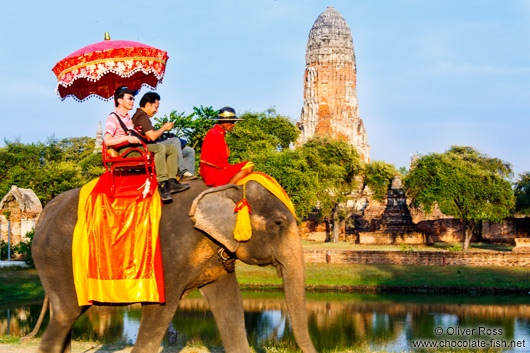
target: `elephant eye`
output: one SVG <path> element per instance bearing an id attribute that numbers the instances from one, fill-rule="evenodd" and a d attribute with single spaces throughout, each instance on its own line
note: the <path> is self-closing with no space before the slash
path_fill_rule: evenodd
<path id="1" fill-rule="evenodd" d="M 274 222 L 277 226 L 282 227 L 284 226 L 287 220 L 286 219 L 284 216 L 281 216 L 277 217 L 274 221 Z"/>
<path id="2" fill-rule="evenodd" d="M 269 220 L 267 227 L 268 231 L 272 233 L 273 234 L 278 234 L 282 232 L 286 223 L 286 219 L 284 219 L 284 217 L 277 215 L 276 217 L 272 217 Z"/>

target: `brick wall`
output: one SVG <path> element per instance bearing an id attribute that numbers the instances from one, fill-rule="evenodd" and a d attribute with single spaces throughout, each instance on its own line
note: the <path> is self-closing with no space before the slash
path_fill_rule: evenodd
<path id="1" fill-rule="evenodd" d="M 449 265 L 472 266 L 500 266 L 517 267 L 530 266 L 530 253 L 496 252 L 481 251 L 465 252 L 437 251 L 390 251 L 368 250 L 357 251 L 355 250 L 304 250 L 305 263 L 328 263 L 351 264 L 387 264 L 410 265 L 429 265 L 436 266 Z"/>

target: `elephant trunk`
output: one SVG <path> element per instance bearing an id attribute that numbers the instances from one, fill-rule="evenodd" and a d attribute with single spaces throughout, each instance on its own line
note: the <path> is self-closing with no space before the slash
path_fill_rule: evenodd
<path id="1" fill-rule="evenodd" d="M 311 353 L 316 352 L 309 335 L 307 316 L 307 310 L 305 298 L 305 273 L 303 253 L 298 233 L 298 229 L 295 225 L 296 232 L 291 232 L 290 240 L 285 241 L 280 246 L 280 251 L 276 255 L 277 264 L 276 265 L 278 272 L 280 272 L 283 280 L 287 306 L 295 338 L 302 352 L 307 353 Z"/>

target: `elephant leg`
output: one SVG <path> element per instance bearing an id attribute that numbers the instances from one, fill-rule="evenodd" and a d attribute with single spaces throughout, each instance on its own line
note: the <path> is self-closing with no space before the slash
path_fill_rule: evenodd
<path id="1" fill-rule="evenodd" d="M 71 349 L 70 345 L 71 341 L 71 331 L 74 324 L 80 315 L 86 311 L 89 307 L 87 306 L 82 307 L 78 305 L 76 300 L 65 300 L 65 298 L 61 298 L 55 294 L 49 294 L 50 306 L 50 321 L 42 338 L 39 347 L 39 352 L 52 353 L 69 353 Z"/>
<path id="2" fill-rule="evenodd" d="M 153 303 L 151 304 L 142 304 L 142 315 L 136 343 L 131 353 L 154 353 L 158 351 L 164 336 L 170 323 L 174 316 L 179 301 L 179 297 L 172 295 L 170 299 L 166 295 L 166 303 L 162 305 Z"/>
<path id="3" fill-rule="evenodd" d="M 64 349 L 62 353 L 71 353 L 71 330 L 70 330 L 65 341 L 65 345 Z"/>
<path id="4" fill-rule="evenodd" d="M 216 281 L 208 284 L 200 288 L 201 294 L 205 297 L 208 302 L 217 324 L 223 343 L 226 353 L 249 353 L 250 349 L 246 334 L 242 298 L 239 285 L 234 271 L 223 276 Z"/>

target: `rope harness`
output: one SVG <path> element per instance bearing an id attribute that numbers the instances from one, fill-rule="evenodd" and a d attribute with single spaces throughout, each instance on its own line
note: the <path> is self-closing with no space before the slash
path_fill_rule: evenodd
<path id="1" fill-rule="evenodd" d="M 220 247 L 217 253 L 218 254 L 218 258 L 221 263 L 226 271 L 230 273 L 235 271 L 235 265 L 236 257 L 231 253 L 227 251 L 225 247 Z"/>

